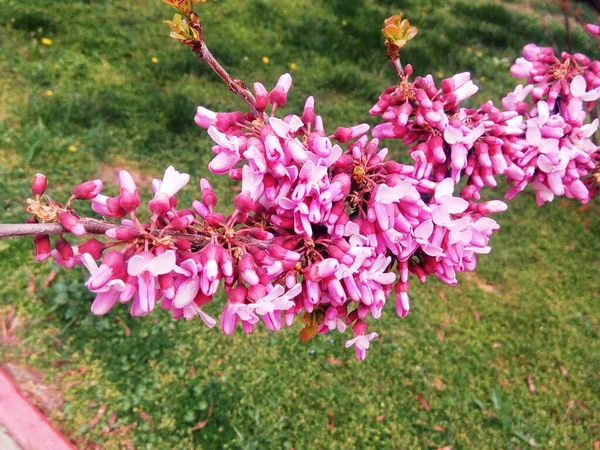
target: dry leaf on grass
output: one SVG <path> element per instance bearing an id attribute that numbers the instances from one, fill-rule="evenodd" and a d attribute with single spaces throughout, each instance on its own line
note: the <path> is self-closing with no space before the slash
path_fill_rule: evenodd
<path id="1" fill-rule="evenodd" d="M 533 379 L 531 375 L 528 375 L 527 381 L 528 387 L 530 394 L 535 394 L 536 392 L 536 387 L 534 383 Z"/>
<path id="2" fill-rule="evenodd" d="M 334 419 L 334 413 L 331 411 L 330 410 L 327 414 L 328 418 L 328 427 L 331 431 L 332 430 L 335 428 Z"/>
<path id="3" fill-rule="evenodd" d="M 424 410 L 425 408 L 425 411 L 429 411 L 430 410 L 430 406 L 425 398 L 420 393 L 416 393 L 416 396 L 419 403 Z"/>
<path id="4" fill-rule="evenodd" d="M 326 361 L 330 364 L 334 366 L 339 366 L 344 365 L 347 363 L 344 361 L 339 359 L 333 358 L 327 358 Z"/>
<path id="5" fill-rule="evenodd" d="M 150 424 L 150 427 L 153 432 L 154 430 L 154 425 L 153 418 L 143 410 L 139 410 L 138 415 L 139 415 L 141 419 Z"/>
<path id="6" fill-rule="evenodd" d="M 124 327 L 125 336 L 128 337 L 130 336 L 131 332 L 130 328 L 127 326 L 125 322 L 118 316 L 114 318 Z"/>
<path id="7" fill-rule="evenodd" d="M 211 402 L 209 406 L 208 413 L 206 420 L 198 422 L 191 430 L 196 431 L 204 428 L 208 424 L 209 420 L 212 415 L 214 406 L 214 402 Z"/>
<path id="8" fill-rule="evenodd" d="M 89 429 L 93 429 L 99 422 L 103 416 L 106 412 L 108 404 L 104 403 L 99 408 L 94 416 L 91 420 L 87 425 Z"/>
<path id="9" fill-rule="evenodd" d="M 51 284 L 55 279 L 58 274 L 58 271 L 55 269 L 53 269 L 48 275 L 45 279 L 43 284 L 46 288 L 50 286 Z"/>
<path id="10" fill-rule="evenodd" d="M 34 295 L 36 292 L 36 287 L 35 278 L 32 274 L 29 278 L 28 286 L 26 290 L 27 293 L 31 295 Z"/>
<path id="11" fill-rule="evenodd" d="M 440 391 L 444 389 L 445 386 L 443 380 L 439 377 L 435 376 L 433 380 L 432 385 L 434 387 L 438 390 Z"/>

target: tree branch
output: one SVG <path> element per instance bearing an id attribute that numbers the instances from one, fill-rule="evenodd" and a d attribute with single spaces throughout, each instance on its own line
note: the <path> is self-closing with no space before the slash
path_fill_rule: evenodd
<path id="1" fill-rule="evenodd" d="M 72 234 L 59 223 L 20 223 L 18 224 L 0 224 L 0 240 L 5 239 L 19 237 L 31 237 L 43 235 Z M 84 227 L 88 235 L 102 235 L 108 230 L 121 227 L 119 224 L 101 221 L 96 219 L 83 217 L 78 219 Z M 178 239 L 185 240 L 203 246 L 211 242 L 207 236 L 199 234 L 192 234 L 176 231 L 164 230 L 163 234 Z M 261 240 L 248 236 L 238 238 L 242 242 L 261 248 L 265 248 L 272 242 L 269 240 Z M 152 234 L 157 235 L 161 232 L 159 229 Z"/>
<path id="2" fill-rule="evenodd" d="M 16 237 L 20 237 L 44 235 L 70 233 L 59 223 L 22 223 L 18 224 L 0 224 L 0 239 Z M 110 229 L 119 227 L 119 224 L 110 223 L 90 218 L 79 218 L 80 221 L 88 234 L 103 234 Z"/>
<path id="3" fill-rule="evenodd" d="M 0 239 L 19 237 L 30 237 L 42 235 L 72 234 L 59 223 L 21 223 L 19 224 L 0 224 Z M 94 235 L 102 235 L 108 230 L 121 227 L 121 225 L 90 218 L 79 218 L 80 223 L 84 226 L 87 234 Z M 164 234 L 177 238 L 186 240 L 193 243 L 204 244 L 208 242 L 208 238 L 204 235 L 194 234 L 165 230 Z"/>
<path id="4" fill-rule="evenodd" d="M 188 43 L 193 52 L 210 66 L 213 70 L 226 84 L 229 90 L 243 100 L 257 117 L 259 114 L 254 105 L 255 101 L 255 97 L 242 80 L 232 78 L 231 76 L 214 57 L 206 45 L 204 38 L 202 22 L 195 13 L 192 12 L 197 22 L 190 24 L 197 32 L 199 37 L 198 40 L 192 41 Z"/>

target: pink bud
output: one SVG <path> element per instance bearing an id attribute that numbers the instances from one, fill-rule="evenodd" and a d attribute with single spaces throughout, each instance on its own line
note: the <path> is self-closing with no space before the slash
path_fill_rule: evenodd
<path id="1" fill-rule="evenodd" d="M 91 238 L 86 242 L 82 244 L 77 247 L 78 253 L 81 255 L 87 253 L 91 255 L 93 259 L 97 260 L 101 258 L 103 252 L 107 245 L 103 243 L 94 238 Z"/>
<path id="2" fill-rule="evenodd" d="M 194 217 L 193 215 L 185 215 L 170 221 L 169 224 L 169 228 L 173 230 L 183 230 L 190 226 L 193 223 Z"/>
<path id="3" fill-rule="evenodd" d="M 195 121 L 197 125 L 203 128 L 208 129 L 209 126 L 216 124 L 217 120 L 217 115 L 216 113 L 201 106 L 197 107 L 197 112 L 195 116 Z"/>
<path id="4" fill-rule="evenodd" d="M 59 237 L 55 245 L 55 247 L 60 257 L 68 268 L 72 266 L 74 262 L 74 252 L 70 243 L 60 236 Z"/>
<path id="5" fill-rule="evenodd" d="M 396 312 L 399 317 L 406 317 L 410 309 L 408 291 L 408 283 L 399 281 L 395 284 L 396 302 Z"/>
<path id="6" fill-rule="evenodd" d="M 253 201 L 249 191 L 244 191 L 237 195 L 234 199 L 234 205 L 235 209 L 244 214 L 246 214 L 252 210 Z"/>
<path id="7" fill-rule="evenodd" d="M 103 184 L 101 180 L 92 180 L 80 184 L 74 187 L 72 191 L 73 196 L 77 199 L 87 200 L 91 200 L 95 198 L 101 192 L 103 188 Z"/>
<path id="8" fill-rule="evenodd" d="M 255 108 L 259 111 L 264 111 L 268 103 L 268 93 L 266 89 L 262 83 L 256 82 L 254 83 L 255 101 Z"/>
<path id="9" fill-rule="evenodd" d="M 135 182 L 131 174 L 127 170 L 122 170 L 119 172 L 120 192 L 121 194 L 119 204 L 122 209 L 127 213 L 135 212 L 140 203 L 140 199 Z"/>
<path id="10" fill-rule="evenodd" d="M 217 198 L 210 184 L 206 179 L 202 178 L 200 182 L 201 193 L 202 197 L 202 202 L 205 206 L 211 210 L 216 206 L 217 202 Z"/>
<path id="11" fill-rule="evenodd" d="M 341 143 L 343 143 L 361 136 L 368 132 L 371 127 L 367 124 L 361 124 L 349 128 L 339 127 L 335 132 L 332 137 L 337 140 Z"/>
<path id="12" fill-rule="evenodd" d="M 47 186 L 48 182 L 46 177 L 42 174 L 41 173 L 37 173 L 34 177 L 32 185 L 32 191 L 33 195 L 38 196 L 39 196 L 43 195 L 47 188 Z"/>
<path id="13" fill-rule="evenodd" d="M 327 258 L 314 264 L 310 267 L 308 275 L 310 280 L 314 282 L 317 282 L 324 278 L 328 277 L 332 275 L 338 270 L 339 266 L 339 260 L 332 258 Z"/>
<path id="14" fill-rule="evenodd" d="M 291 75 L 286 73 L 281 76 L 278 81 L 274 89 L 270 92 L 269 97 L 270 102 L 274 105 L 279 106 L 277 107 L 286 105 L 287 96 L 292 84 L 292 79 Z"/>
<path id="15" fill-rule="evenodd" d="M 148 207 L 153 214 L 157 216 L 161 216 L 165 214 L 170 211 L 171 207 L 169 195 L 165 194 L 160 194 L 148 202 Z"/>
<path id="16" fill-rule="evenodd" d="M 352 328 L 353 331 L 355 335 L 364 335 L 367 329 L 367 327 L 366 323 L 359 319 L 355 323 Z"/>
<path id="17" fill-rule="evenodd" d="M 253 257 L 249 254 L 245 253 L 240 260 L 239 265 L 239 269 L 244 280 L 251 286 L 257 285 L 259 283 L 259 279 L 257 274 L 255 270 L 255 262 Z"/>
<path id="18" fill-rule="evenodd" d="M 60 222 L 64 228 L 73 234 L 78 236 L 82 236 L 86 233 L 85 229 L 77 217 L 73 214 L 69 212 L 64 212 L 59 214 L 59 218 Z"/>
<path id="19" fill-rule="evenodd" d="M 35 256 L 37 261 L 41 262 L 46 260 L 50 256 L 51 248 L 51 243 L 50 239 L 48 235 L 38 235 L 34 237 L 34 250 Z"/>
<path id="20" fill-rule="evenodd" d="M 112 239 L 130 241 L 137 237 L 141 235 L 141 232 L 135 228 L 131 227 L 119 227 L 117 228 L 110 229 L 105 232 L 106 236 Z"/>
<path id="21" fill-rule="evenodd" d="M 301 119 L 304 123 L 305 124 L 312 124 L 315 119 L 314 104 L 315 106 L 314 97 L 310 96 L 311 97 L 308 97 L 305 103 L 304 110 Z"/>

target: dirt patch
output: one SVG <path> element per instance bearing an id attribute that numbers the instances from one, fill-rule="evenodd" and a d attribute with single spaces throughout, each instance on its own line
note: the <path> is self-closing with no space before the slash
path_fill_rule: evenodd
<path id="1" fill-rule="evenodd" d="M 22 158 L 15 152 L 8 151 L 0 148 L 0 166 L 6 169 L 13 169 L 22 166 Z"/>
<path id="2" fill-rule="evenodd" d="M 136 183 L 141 186 L 149 186 L 154 177 L 142 171 L 139 167 L 138 163 L 119 156 L 117 156 L 109 163 L 101 165 L 100 170 L 100 179 L 105 183 L 112 184 L 118 186 L 119 184 L 119 171 L 125 169 L 130 172 Z"/>
<path id="3" fill-rule="evenodd" d="M 492 294 L 498 295 L 499 293 L 495 286 L 484 281 L 477 273 L 473 272 L 463 272 L 463 278 L 466 283 L 472 284 L 476 286 L 481 290 L 487 293 Z"/>

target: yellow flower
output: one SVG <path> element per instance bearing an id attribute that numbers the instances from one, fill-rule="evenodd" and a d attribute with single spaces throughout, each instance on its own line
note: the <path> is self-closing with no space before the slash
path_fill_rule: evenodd
<path id="1" fill-rule="evenodd" d="M 436 74 L 438 78 L 442 78 L 444 77 L 444 73 L 442 72 L 437 72 L 437 74 Z"/>
<path id="2" fill-rule="evenodd" d="M 41 39 L 41 43 L 44 45 L 48 45 L 46 46 L 52 45 L 53 41 L 50 39 L 45 37 Z"/>
<path id="3" fill-rule="evenodd" d="M 481 57 L 483 56 L 483 52 L 482 51 L 478 51 L 475 53 L 477 57 Z"/>
<path id="4" fill-rule="evenodd" d="M 292 70 L 296 70 L 298 67 L 296 63 L 291 63 L 290 65 L 290 69 Z"/>
<path id="5" fill-rule="evenodd" d="M 53 91 L 51 90 L 46 90 L 44 93 L 44 95 L 49 96 L 47 97 L 53 96 Z"/>
<path id="6" fill-rule="evenodd" d="M 75 152 L 79 149 L 76 147 L 78 146 L 72 145 L 68 147 L 68 150 L 71 152 Z"/>
<path id="7" fill-rule="evenodd" d="M 342 26 L 346 27 L 348 24 L 347 20 L 342 20 L 341 25 L 342 23 Z"/>
<path id="8" fill-rule="evenodd" d="M 263 56 L 262 61 L 265 64 L 269 64 L 270 62 L 270 61 L 269 57 L 265 56 Z"/>
<path id="9" fill-rule="evenodd" d="M 482 76 L 478 79 L 482 82 L 485 82 L 486 81 L 486 77 L 484 76 Z"/>
<path id="10" fill-rule="evenodd" d="M 415 26 L 411 26 L 407 19 L 402 20 L 403 13 L 392 16 L 385 20 L 385 27 L 381 30 L 386 40 L 386 44 L 391 44 L 401 49 L 405 44 L 417 34 L 418 30 Z"/>
<path id="11" fill-rule="evenodd" d="M 151 59 L 152 63 L 157 64 L 159 61 L 157 57 L 152 57 Z"/>

